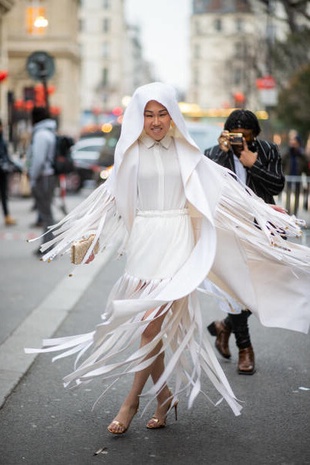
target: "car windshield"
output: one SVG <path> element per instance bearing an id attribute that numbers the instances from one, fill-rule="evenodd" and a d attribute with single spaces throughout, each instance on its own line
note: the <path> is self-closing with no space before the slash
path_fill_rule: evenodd
<path id="1" fill-rule="evenodd" d="M 101 149 L 105 144 L 105 139 L 101 137 L 98 141 L 91 138 L 89 141 L 84 139 L 77 142 L 72 148 L 72 156 L 73 160 L 97 161 L 99 158 Z"/>
<path id="2" fill-rule="evenodd" d="M 198 146 L 202 153 L 208 148 L 218 144 L 217 140 L 220 134 L 221 130 L 219 126 L 206 123 L 195 123 L 189 122 L 191 123 L 186 123 L 190 134 Z"/>

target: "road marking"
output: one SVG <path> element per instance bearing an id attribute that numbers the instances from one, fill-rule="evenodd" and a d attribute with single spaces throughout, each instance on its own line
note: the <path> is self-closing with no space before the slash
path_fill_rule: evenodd
<path id="1" fill-rule="evenodd" d="M 13 240 L 11 241 L 20 240 L 26 241 L 29 240 L 34 239 L 40 236 L 41 233 L 29 232 L 23 232 L 19 231 L 11 232 L 2 232 L 1 230 L 0 235 L 0 240 Z"/>

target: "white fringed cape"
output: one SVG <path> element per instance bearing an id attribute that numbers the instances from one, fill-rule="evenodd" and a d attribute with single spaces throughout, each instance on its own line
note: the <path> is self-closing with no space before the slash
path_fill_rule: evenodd
<path id="1" fill-rule="evenodd" d="M 190 407 L 198 394 L 207 390 L 201 386 L 201 377 L 204 372 L 237 416 L 241 409 L 207 338 L 198 301 L 197 289 L 209 289 L 208 283 L 212 282 L 234 301 L 251 310 L 264 325 L 296 330 L 308 333 L 310 320 L 310 250 L 306 247 L 284 240 L 283 236 L 298 236 L 302 233 L 296 218 L 278 212 L 267 205 L 252 192 L 240 185 L 230 172 L 203 156 L 188 134 L 185 124 L 169 86 L 155 83 L 139 88 L 125 114 L 121 137 L 116 149 L 114 170 L 110 179 L 98 188 L 63 220 L 52 228 L 56 238 L 44 246 L 46 250 L 53 244 L 53 249 L 44 255 L 44 260 L 50 260 L 69 251 L 73 241 L 94 232 L 102 251 L 109 250 L 107 257 L 116 256 L 126 250 L 126 241 L 130 233 L 136 211 L 138 152 L 137 140 L 143 128 L 143 108 L 150 99 L 159 101 L 167 108 L 175 124 L 173 133 L 186 197 L 196 236 L 196 243 L 189 258 L 171 279 L 142 281 L 124 273 L 112 289 L 102 320 L 95 330 L 87 334 L 43 341 L 43 349 L 26 349 L 26 352 L 61 352 L 55 359 L 76 354 L 75 370 L 63 379 L 66 386 L 89 381 L 97 377 L 112 381 L 142 369 L 154 360 L 144 360 L 161 339 L 166 356 L 166 368 L 162 377 L 149 392 L 152 399 L 164 383 L 170 384 L 174 376 L 174 395 L 186 390 Z M 142 348 L 137 347 L 141 334 L 160 307 L 166 315 L 160 334 L 150 343 Z M 145 312 L 153 309 L 153 313 L 146 319 L 142 319 Z M 91 249 L 83 261 L 89 257 Z"/>

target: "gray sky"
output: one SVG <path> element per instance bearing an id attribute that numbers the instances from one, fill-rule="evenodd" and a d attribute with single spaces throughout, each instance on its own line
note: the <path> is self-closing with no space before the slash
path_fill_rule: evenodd
<path id="1" fill-rule="evenodd" d="M 188 48 L 189 26 L 189 20 L 192 0 L 125 0 L 126 12 L 127 21 L 132 24 L 138 24 L 141 28 L 141 35 L 145 59 L 153 63 L 158 79 L 171 84 L 179 88 L 184 90 L 188 83 L 188 61 L 189 53 Z"/>

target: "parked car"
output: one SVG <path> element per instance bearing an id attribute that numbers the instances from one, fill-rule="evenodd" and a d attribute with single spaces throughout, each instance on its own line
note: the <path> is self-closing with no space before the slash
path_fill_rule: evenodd
<path id="1" fill-rule="evenodd" d="M 114 163 L 114 155 L 115 147 L 120 136 L 121 128 L 121 124 L 114 124 L 108 132 L 102 133 L 102 137 L 85 137 L 77 142 L 72 148 L 72 157 L 75 163 L 76 171 L 72 176 L 79 176 L 76 182 L 77 190 L 88 180 L 92 180 L 97 185 L 104 181 L 108 178 Z M 187 126 L 190 134 L 203 153 L 205 149 L 217 144 L 217 139 L 221 131 L 220 127 L 213 124 L 197 122 L 187 122 Z"/>
<path id="2" fill-rule="evenodd" d="M 98 182 L 102 182 L 108 178 L 114 163 L 114 154 L 116 145 L 120 136 L 121 130 L 121 124 L 113 124 L 110 131 L 105 133 L 104 138 L 105 136 L 105 143 L 101 150 L 99 160 L 99 165 L 101 166 L 101 170 L 99 174 Z"/>
<path id="3" fill-rule="evenodd" d="M 112 124 L 108 123 L 103 126 L 103 132 L 102 130 L 99 137 L 98 134 L 81 138 L 72 148 L 72 156 L 75 166 L 75 171 L 70 177 L 69 183 L 76 185 L 75 191 L 84 186 L 86 181 L 92 181 L 96 186 L 108 178 L 114 163 L 114 155 L 115 147 L 120 136 L 121 126 L 120 124 Z M 71 182 L 74 177 L 79 178 L 75 181 Z"/>
<path id="4" fill-rule="evenodd" d="M 68 176 L 68 182 L 71 187 L 72 185 L 72 190 L 79 190 L 85 183 L 85 181 L 91 180 L 95 180 L 99 169 L 99 164 L 98 162 L 101 150 L 104 146 L 107 140 L 103 137 L 90 137 L 81 139 L 74 144 L 71 149 L 71 155 L 74 163 L 75 171 Z"/>

